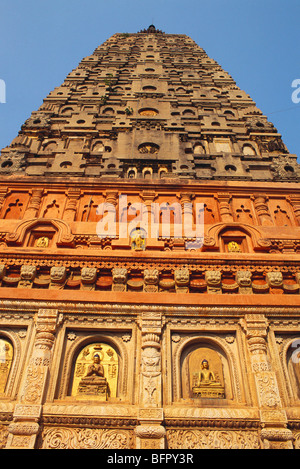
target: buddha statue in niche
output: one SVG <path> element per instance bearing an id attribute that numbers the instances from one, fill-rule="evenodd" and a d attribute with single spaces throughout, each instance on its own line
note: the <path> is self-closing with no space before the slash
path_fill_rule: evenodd
<path id="1" fill-rule="evenodd" d="M 74 371 L 70 391 L 72 396 L 76 396 L 76 399 L 85 400 L 96 400 L 104 401 L 110 398 L 115 398 L 117 394 L 118 375 L 119 361 L 117 352 L 111 344 L 97 342 L 86 345 L 79 353 L 74 364 Z"/>
<path id="2" fill-rule="evenodd" d="M 224 387 L 219 380 L 217 380 L 214 372 L 210 369 L 208 360 L 203 359 L 201 365 L 201 369 L 199 373 L 194 373 L 192 391 L 195 397 L 218 398 L 224 398 L 225 396 L 224 391 Z"/>
<path id="3" fill-rule="evenodd" d="M 197 347 L 194 345 L 187 353 L 183 361 L 182 367 L 183 391 L 183 397 L 189 397 L 194 399 L 205 398 L 225 398 L 225 386 L 223 366 L 226 364 L 222 362 L 221 354 L 212 346 L 204 344 Z M 188 382 L 184 392 L 185 382 L 186 384 L 185 377 L 188 377 Z"/>
<path id="4" fill-rule="evenodd" d="M 95 353 L 93 357 L 93 362 L 89 365 L 85 376 L 81 380 L 79 384 L 78 391 L 78 397 L 82 396 L 86 397 L 88 395 L 91 399 L 95 398 L 98 400 L 106 401 L 109 392 L 108 385 L 107 381 L 104 375 L 104 368 L 101 362 L 100 353 Z"/>

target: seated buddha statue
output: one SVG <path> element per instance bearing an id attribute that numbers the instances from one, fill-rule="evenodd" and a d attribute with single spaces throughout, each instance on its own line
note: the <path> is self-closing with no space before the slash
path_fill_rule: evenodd
<path id="1" fill-rule="evenodd" d="M 108 393 L 108 384 L 106 379 L 104 375 L 104 368 L 101 362 L 100 354 L 96 353 L 93 358 L 93 363 L 89 365 L 87 371 L 85 375 L 81 380 L 79 384 L 78 391 L 78 395 L 83 397 L 88 395 L 91 399 L 94 395 L 94 398 L 102 400 L 106 400 Z"/>
<path id="2" fill-rule="evenodd" d="M 194 374 L 194 381 L 192 389 L 193 394 L 197 397 L 218 398 L 224 398 L 225 396 L 224 391 L 224 387 L 221 383 L 216 377 L 213 371 L 210 370 L 208 360 L 204 359 L 201 364 L 201 371 Z"/>

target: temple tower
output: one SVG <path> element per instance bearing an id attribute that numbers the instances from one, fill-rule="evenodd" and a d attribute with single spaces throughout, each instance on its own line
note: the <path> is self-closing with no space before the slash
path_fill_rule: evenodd
<path id="1" fill-rule="evenodd" d="M 82 61 L 27 119 L 16 138 L 0 154 L 0 208 L 1 230 L 0 255 L 0 367 L 1 447 L 6 448 L 118 448 L 122 449 L 257 448 L 298 448 L 300 439 L 300 333 L 300 170 L 296 155 L 290 154 L 276 128 L 227 72 L 187 35 L 164 33 L 153 26 L 134 34 L 115 34 Z"/>

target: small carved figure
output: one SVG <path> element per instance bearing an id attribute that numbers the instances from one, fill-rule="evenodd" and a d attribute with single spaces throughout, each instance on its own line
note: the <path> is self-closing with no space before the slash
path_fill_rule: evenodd
<path id="1" fill-rule="evenodd" d="M 145 269 L 144 272 L 144 291 L 149 292 L 157 292 L 158 290 L 159 275 L 159 271 L 156 269 Z"/>
<path id="2" fill-rule="evenodd" d="M 55 266 L 51 268 L 50 273 L 50 289 L 62 289 L 64 286 L 66 280 L 67 272 L 65 267 L 61 266 Z"/>
<path id="3" fill-rule="evenodd" d="M 45 237 L 41 237 L 37 240 L 36 245 L 38 247 L 43 248 L 47 248 L 49 245 L 49 238 Z"/>
<path id="4" fill-rule="evenodd" d="M 238 243 L 234 241 L 232 241 L 228 243 L 228 252 L 242 252 L 240 247 Z"/>
<path id="5" fill-rule="evenodd" d="M 146 246 L 146 242 L 145 235 L 139 230 L 135 230 L 132 235 L 131 238 L 131 248 L 136 251 L 138 251 L 145 250 Z"/>
<path id="6" fill-rule="evenodd" d="M 249 271 L 245 270 L 241 270 L 236 273 L 236 281 L 239 286 L 239 293 L 244 294 L 251 294 L 252 292 L 252 273 Z"/>
<path id="7" fill-rule="evenodd" d="M 268 272 L 266 276 L 267 281 L 270 287 L 278 287 L 282 286 L 283 282 L 283 276 L 281 272 Z"/>
<path id="8" fill-rule="evenodd" d="M 127 269 L 125 268 L 113 268 L 112 271 L 113 281 L 112 290 L 115 291 L 126 291 L 127 285 Z"/>
<path id="9" fill-rule="evenodd" d="M 88 290 L 94 290 L 97 274 L 97 270 L 96 268 L 92 268 L 84 267 L 81 271 L 81 289 Z"/>
<path id="10" fill-rule="evenodd" d="M 273 294 L 279 294 L 283 293 L 283 276 L 281 272 L 268 272 L 266 276 L 266 279 L 268 284 L 270 288 L 270 293 Z"/>
<path id="11" fill-rule="evenodd" d="M 221 293 L 221 272 L 219 271 L 206 271 L 205 274 L 205 279 L 207 283 L 207 292 L 210 293 Z"/>
<path id="12" fill-rule="evenodd" d="M 176 291 L 180 293 L 186 293 L 188 292 L 188 288 L 190 277 L 189 270 L 187 269 L 176 269 L 174 273 L 176 287 Z"/>

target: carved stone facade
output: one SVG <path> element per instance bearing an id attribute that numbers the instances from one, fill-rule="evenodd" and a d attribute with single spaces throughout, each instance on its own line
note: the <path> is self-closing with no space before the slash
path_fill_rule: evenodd
<path id="1" fill-rule="evenodd" d="M 223 69 L 186 35 L 165 34 L 152 26 L 135 34 L 115 34 L 81 62 L 26 121 L 15 140 L 1 152 L 0 215 L 0 440 L 1 448 L 70 449 L 215 449 L 300 448 L 300 200 L 299 171 L 295 155 L 290 155 L 276 129 Z"/>

